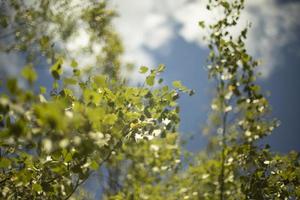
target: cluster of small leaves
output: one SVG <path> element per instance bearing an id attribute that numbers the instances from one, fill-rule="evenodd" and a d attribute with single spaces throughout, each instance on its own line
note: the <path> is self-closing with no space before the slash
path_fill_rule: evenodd
<path id="1" fill-rule="evenodd" d="M 208 38 L 210 52 L 208 60 L 211 64 L 208 67 L 209 77 L 216 81 L 215 97 L 211 105 L 212 113 L 209 119 L 210 123 L 205 129 L 205 134 L 212 133 L 209 146 L 208 151 L 211 156 L 209 160 L 203 164 L 196 165 L 195 170 L 204 170 L 208 176 L 209 192 L 202 191 L 208 196 L 200 196 L 204 199 L 239 199 L 243 198 L 248 199 L 290 199 L 296 198 L 299 185 L 299 177 L 295 175 L 293 181 L 284 179 L 271 172 L 272 171 L 266 163 L 270 162 L 281 163 L 275 167 L 278 171 L 281 166 L 283 172 L 286 167 L 293 165 L 291 171 L 294 173 L 299 170 L 299 156 L 293 153 L 287 157 L 294 155 L 294 160 L 293 164 L 286 161 L 286 157 L 272 154 L 265 148 L 260 148 L 256 147 L 256 142 L 260 139 L 270 134 L 279 124 L 278 120 L 272 119 L 267 115 L 270 113 L 270 107 L 268 101 L 265 96 L 261 91 L 260 86 L 256 84 L 257 77 L 256 72 L 258 64 L 247 52 L 245 42 L 250 25 L 248 25 L 235 37 L 231 32 L 231 28 L 238 23 L 244 4 L 244 0 L 225 1 L 223 0 L 210 0 L 207 9 L 223 9 L 224 16 L 215 23 L 208 26 L 211 32 Z M 214 163 L 215 170 L 209 172 L 211 163 Z M 199 23 L 200 28 L 205 27 L 204 21 Z M 205 181 L 202 181 L 202 186 L 204 186 Z M 281 188 L 277 186 L 281 184 Z"/>
<path id="2" fill-rule="evenodd" d="M 164 188 L 164 194 L 158 192 L 156 199 L 221 199 L 299 199 L 299 176 L 300 164 L 299 153 L 293 152 L 286 155 L 281 155 L 270 152 L 269 145 L 263 148 L 257 147 L 256 142 L 260 139 L 270 134 L 278 125 L 278 121 L 269 118 L 270 107 L 266 98 L 256 83 L 256 68 L 258 64 L 247 52 L 245 45 L 249 25 L 235 38 L 231 33 L 229 29 L 237 24 L 244 5 L 244 0 L 225 1 L 221 0 L 211 0 L 206 9 L 222 9 L 224 13 L 223 18 L 209 26 L 211 32 L 208 38 L 210 52 L 208 60 L 212 64 L 208 65 L 209 78 L 216 82 L 215 96 L 211 105 L 212 112 L 209 118 L 209 123 L 205 130 L 205 134 L 210 134 L 209 143 L 206 150 L 196 154 L 189 163 L 184 163 L 189 166 L 178 170 L 166 181 L 160 183 L 160 187 Z M 207 27 L 204 22 L 198 22 L 201 28 Z M 180 87 L 178 82 L 174 82 L 174 86 Z M 155 191 L 155 185 L 151 188 Z"/>
<path id="3" fill-rule="evenodd" d="M 165 146 L 166 154 L 160 156 L 164 161 L 154 157 L 151 162 L 144 165 L 156 169 L 157 162 L 162 162 L 160 168 L 173 168 L 175 164 L 170 164 L 171 157 L 179 154 L 175 144 L 176 133 L 173 138 L 167 135 L 176 131 L 179 120 L 179 108 L 176 102 L 180 92 L 193 93 L 179 82 L 174 82 L 175 90 L 170 90 L 168 86 L 161 86 L 163 79 L 156 80 L 158 75 L 165 70 L 165 65 L 159 65 L 157 69 L 150 70 L 145 80 L 144 87 L 131 87 L 121 80 L 118 73 L 120 65 L 119 56 L 123 50 L 118 36 L 111 27 L 111 19 L 117 14 L 107 8 L 106 2 L 102 1 L 97 3 L 90 1 L 78 4 L 74 1 L 63 2 L 55 0 L 51 0 L 28 2 L 15 0 L 1 2 L 1 23 L 3 30 L 0 36 L 0 42 L 5 44 L 0 46 L 2 52 L 21 52 L 26 55 L 28 64 L 21 71 L 22 78 L 32 87 L 26 89 L 17 82 L 21 79 L 7 78 L 3 80 L 6 87 L 1 88 L 0 115 L 0 130 L 1 140 L 0 165 L 1 171 L 0 178 L 1 198 L 10 199 L 69 199 L 89 177 L 106 163 L 105 167 L 107 171 L 113 171 L 117 163 L 122 164 L 132 159 L 132 166 L 137 160 L 134 155 L 139 152 L 144 155 L 146 151 L 153 152 L 154 147 L 160 148 L 166 140 L 170 145 Z M 81 55 L 91 54 L 97 58 L 92 68 L 82 68 L 80 61 L 71 57 L 63 43 L 73 39 L 74 34 L 79 29 L 79 25 L 89 31 L 90 49 L 79 49 Z M 51 92 L 46 93 L 46 87 L 40 87 L 40 92 L 36 92 L 38 76 L 35 68 L 44 58 L 48 58 L 49 62 L 54 64 L 48 68 L 54 80 Z M 92 48 L 94 44 L 101 45 L 101 52 L 96 54 Z M 140 72 L 144 74 L 148 72 L 148 67 L 141 67 Z M 145 151 L 140 151 L 145 145 L 149 145 Z M 128 166 L 128 170 L 134 169 Z"/>
<path id="4" fill-rule="evenodd" d="M 260 139 L 268 135 L 279 125 L 277 120 L 272 119 L 268 116 L 270 112 L 270 107 L 267 99 L 256 82 L 256 68 L 258 64 L 247 52 L 245 45 L 249 25 L 235 38 L 230 32 L 230 28 L 237 24 L 244 5 L 244 0 L 237 1 L 211 0 L 208 9 L 222 8 L 224 12 L 224 18 L 209 26 L 211 33 L 208 38 L 210 51 L 209 58 L 210 64 L 208 68 L 210 78 L 216 81 L 215 97 L 212 102 L 211 107 L 212 111 L 206 133 L 212 133 L 207 150 L 200 153 L 191 159 L 191 163 L 185 163 L 189 167 L 181 166 L 171 169 L 171 172 L 162 170 L 161 163 L 165 162 L 164 158 L 151 158 L 151 144 L 154 151 L 166 148 L 163 144 L 142 143 L 132 153 L 130 147 L 117 162 L 113 160 L 110 166 L 115 166 L 116 170 L 111 173 L 112 178 L 105 197 L 109 199 L 217 199 L 299 199 L 299 153 L 292 152 L 284 156 L 270 152 L 269 147 L 259 148 L 255 143 Z M 180 91 L 189 91 L 176 80 L 172 85 Z M 147 85 L 154 85 L 153 77 L 156 72 L 151 72 L 146 81 Z M 146 73 L 149 69 L 143 66 L 139 72 Z M 177 160 L 179 154 L 174 157 L 170 157 L 172 162 Z M 199 22 L 200 27 L 205 27 L 204 22 Z M 149 162 L 155 160 L 156 164 Z M 168 156 L 168 151 L 164 150 Z"/>
<path id="5" fill-rule="evenodd" d="M 115 166 L 115 169 L 119 169 L 119 173 L 113 172 L 115 173 L 110 174 L 109 181 L 109 187 L 105 189 L 106 193 L 104 199 L 149 199 L 158 199 L 173 198 L 168 196 L 170 188 L 165 185 L 169 182 L 169 178 L 174 176 L 180 166 L 180 149 L 178 143 L 178 133 L 170 133 L 164 138 L 156 138 L 147 142 L 143 141 L 134 146 L 123 146 L 122 152 L 116 157 L 109 162 L 109 167 Z"/>
<path id="6" fill-rule="evenodd" d="M 89 76 L 87 80 L 83 80 L 78 74 L 76 66 L 73 62 L 74 73 L 70 76 L 63 76 L 64 69 L 63 59 L 59 59 L 54 65 L 50 67 L 50 71 L 55 81 L 50 96 L 45 93 L 45 88 L 41 87 L 41 92 L 37 94 L 30 90 L 20 88 L 16 79 L 7 79 L 5 91 L 0 98 L 0 117 L 1 126 L 0 130 L 1 144 L 0 166 L 1 170 L 1 198 L 10 199 L 68 199 L 75 191 L 89 176 L 93 171 L 98 170 L 101 165 L 117 153 L 124 143 L 131 147 L 142 140 L 151 140 L 157 137 L 165 137 L 167 132 L 175 132 L 179 119 L 178 114 L 179 110 L 176 102 L 178 94 L 176 90 L 171 90 L 166 86 L 153 89 L 127 86 L 105 75 L 97 75 Z M 32 84 L 36 78 L 36 73 L 31 66 L 26 66 L 22 74 L 25 79 Z M 146 81 L 151 77 L 156 81 L 156 75 L 164 70 L 160 67 L 152 70 Z"/>
<path id="7" fill-rule="evenodd" d="M 285 155 L 280 155 L 271 153 L 268 146 L 262 150 L 257 148 L 253 149 L 252 147 L 250 154 L 247 159 L 247 161 L 243 164 L 248 167 L 243 167 L 238 170 L 240 170 L 239 174 L 241 181 L 242 185 L 241 189 L 246 199 L 273 199 L 277 200 L 284 199 L 298 199 L 300 196 L 300 178 L 299 174 L 300 170 L 300 160 L 299 153 L 293 151 Z"/>
<path id="8" fill-rule="evenodd" d="M 234 123 L 226 125 L 230 132 L 241 132 L 238 138 L 242 142 L 246 141 L 250 142 L 265 136 L 277 126 L 276 120 L 265 119 L 270 109 L 267 99 L 260 90 L 260 86 L 255 83 L 256 80 L 255 69 L 258 63 L 248 54 L 245 46 L 245 42 L 247 35 L 248 26 L 237 36 L 234 38 L 230 32 L 230 28 L 238 23 L 241 11 L 244 7 L 244 1 L 233 1 L 232 3 L 225 1 L 212 1 L 208 8 L 220 7 L 224 9 L 224 17 L 214 24 L 209 26 L 211 30 L 209 45 L 210 50 L 209 59 L 211 65 L 208 66 L 209 72 L 209 76 L 217 81 L 215 98 L 213 100 L 211 106 L 215 116 L 212 116 L 213 123 L 217 129 L 222 127 L 224 115 Z M 218 132 L 224 132 L 223 129 Z"/>
<path id="9" fill-rule="evenodd" d="M 256 82 L 257 77 L 256 72 L 258 64 L 247 52 L 245 45 L 248 30 L 250 26 L 245 27 L 235 38 L 230 32 L 231 28 L 237 24 L 244 5 L 244 0 L 227 1 L 223 0 L 210 0 L 207 9 L 222 9 L 225 15 L 214 24 L 208 26 L 211 32 L 208 38 L 210 53 L 208 59 L 210 63 L 208 67 L 209 77 L 216 82 L 215 96 L 211 104 L 212 113 L 209 117 L 209 124 L 204 130 L 205 134 L 210 134 L 209 143 L 206 150 L 198 153 L 188 162 L 174 170 L 171 176 L 164 176 L 169 173 L 160 174 L 160 181 L 152 183 L 151 187 L 142 181 L 149 180 L 149 176 L 156 181 L 156 176 L 148 169 L 147 175 L 141 180 L 139 172 L 145 172 L 141 170 L 135 170 L 129 185 L 126 185 L 128 180 L 119 182 L 122 186 L 117 195 L 113 195 L 108 199 L 196 199 L 221 199 L 296 199 L 300 197 L 299 190 L 300 186 L 299 177 L 300 163 L 299 153 L 293 152 L 286 155 L 277 154 L 270 152 L 268 144 L 264 147 L 257 147 L 257 141 L 271 133 L 279 124 L 278 120 L 272 119 L 269 116 L 271 110 L 267 99 Z M 128 166 L 135 168 L 141 165 L 139 154 L 132 158 L 135 163 Z M 180 90 L 185 91 L 180 82 L 176 80 L 172 85 Z M 198 22 L 201 28 L 207 27 L 204 22 Z M 143 152 L 145 158 L 149 157 L 148 152 Z M 141 68 L 141 72 L 147 72 L 145 68 Z M 158 149 L 165 148 L 161 145 Z M 151 195 L 147 194 L 150 189 Z"/>

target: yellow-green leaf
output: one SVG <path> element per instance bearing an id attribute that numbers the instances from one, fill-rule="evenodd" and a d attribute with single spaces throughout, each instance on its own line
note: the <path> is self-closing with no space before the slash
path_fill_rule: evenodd
<path id="1" fill-rule="evenodd" d="M 26 66 L 22 69 L 21 74 L 23 77 L 24 78 L 31 84 L 35 81 L 36 81 L 37 77 L 37 74 L 32 65 L 28 65 Z"/>

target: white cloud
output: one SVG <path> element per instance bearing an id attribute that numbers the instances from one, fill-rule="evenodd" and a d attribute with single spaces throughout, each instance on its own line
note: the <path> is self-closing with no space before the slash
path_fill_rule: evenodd
<path id="1" fill-rule="evenodd" d="M 188 42 L 195 42 L 202 48 L 207 48 L 203 38 L 206 32 L 198 28 L 198 21 L 203 20 L 208 23 L 212 23 L 219 18 L 222 12 L 218 11 L 212 13 L 206 10 L 206 1 L 198 0 L 151 0 L 146 1 L 136 0 L 112 0 L 110 5 L 118 10 L 120 17 L 115 20 L 114 24 L 124 43 L 125 50 L 124 61 L 134 62 L 137 66 L 145 65 L 151 67 L 153 67 L 158 64 L 151 51 L 155 51 L 159 53 L 167 53 L 169 46 L 174 38 L 178 35 Z M 269 76 L 274 68 L 281 62 L 280 54 L 289 43 L 298 38 L 295 29 L 299 28 L 300 22 L 298 19 L 300 7 L 300 2 L 292 2 L 280 4 L 276 3 L 276 0 L 249 0 L 243 13 L 241 23 L 232 31 L 236 33 L 250 20 L 253 25 L 249 32 L 247 43 L 247 47 L 252 55 L 262 59 L 263 65 L 261 69 L 265 77 Z M 71 56 L 80 59 L 80 64 L 84 66 L 92 64 L 95 60 L 77 49 L 89 46 L 89 34 L 82 25 L 76 34 L 65 45 Z M 1 55 L 0 67 L 9 66 L 10 72 L 16 71 L 14 66 L 18 66 L 21 63 L 4 63 L 7 62 L 19 62 L 16 56 L 10 59 L 11 55 Z M 136 71 L 131 75 L 135 81 L 140 81 L 142 78 Z M 101 50 L 101 44 L 91 47 L 96 52 Z M 79 0 L 73 0 L 75 5 Z"/>
<path id="2" fill-rule="evenodd" d="M 112 3 L 114 7 L 118 10 L 120 17 L 115 20 L 115 26 L 120 34 L 123 40 L 126 52 L 125 59 L 126 57 L 126 61 L 134 62 L 140 65 L 148 65 L 151 67 L 156 64 L 151 55 L 149 54 L 147 49 L 154 50 L 162 47 L 170 42 L 174 35 L 173 28 L 168 17 L 165 12 L 159 12 L 156 8 L 157 5 L 162 4 L 155 0 L 154 1 L 122 0 L 117 0 Z M 141 59 L 141 55 L 148 58 L 142 63 L 140 63 Z M 138 50 L 140 53 L 136 54 Z"/>
<path id="3" fill-rule="evenodd" d="M 158 64 L 149 51 L 161 49 L 166 45 L 168 45 L 174 36 L 174 28 L 166 12 L 161 12 L 157 9 L 157 5 L 162 5 L 162 3 L 156 0 L 152 1 L 125 0 L 115 0 L 110 4 L 118 10 L 120 17 L 115 20 L 115 26 L 123 41 L 125 49 L 125 54 L 123 57 L 123 61 L 134 63 L 137 67 L 144 65 L 153 68 Z M 135 69 L 133 73 L 129 75 L 134 82 L 139 82 L 144 79 Z"/>
<path id="4" fill-rule="evenodd" d="M 145 46 L 149 47 L 151 49 L 155 49 L 159 48 L 165 44 L 169 42 L 169 40 L 173 37 L 172 28 L 167 22 L 167 17 L 162 15 L 156 14 L 151 14 L 145 17 L 145 24 L 146 32 L 145 37 Z"/>
<path id="5" fill-rule="evenodd" d="M 133 0 L 115 0 L 114 3 L 120 14 L 120 18 L 117 19 L 115 24 L 123 39 L 126 50 L 125 57 L 131 59 L 130 61 L 138 61 L 137 64 L 151 65 L 157 64 L 152 54 L 147 51 L 144 47 L 157 51 L 163 47 L 168 46 L 176 34 L 175 31 L 178 31 L 180 36 L 188 42 L 195 42 L 201 47 L 207 47 L 202 37 L 208 34 L 197 27 L 198 20 L 203 20 L 208 23 L 213 23 L 221 16 L 222 12 L 218 10 L 212 13 L 206 10 L 206 1 L 197 0 L 193 1 L 187 0 L 180 0 L 176 1 L 168 0 L 164 1 L 156 0 L 147 1 Z M 263 72 L 264 77 L 268 77 L 272 71 L 280 62 L 280 53 L 287 44 L 296 38 L 295 27 L 299 27 L 300 23 L 298 19 L 300 7 L 300 3 L 294 2 L 284 3 L 280 5 L 274 0 L 251 0 L 247 1 L 245 12 L 244 10 L 241 20 L 238 26 L 231 31 L 236 34 L 250 21 L 253 25 L 249 32 L 248 38 L 246 42 L 247 47 L 251 54 L 262 60 L 263 66 L 260 70 Z M 175 28 L 174 24 L 180 24 L 179 31 Z M 143 57 L 146 58 L 143 63 Z"/>
<path id="6" fill-rule="evenodd" d="M 263 65 L 261 69 L 265 77 L 268 77 L 278 64 L 282 64 L 281 61 L 281 52 L 285 51 L 285 49 L 289 43 L 292 43 L 297 37 L 296 28 L 299 27 L 300 23 L 298 19 L 300 7 L 300 2 L 295 2 L 287 3 L 279 5 L 273 0 L 266 0 L 262 1 L 254 0 L 255 1 L 250 1 L 246 11 L 247 11 L 248 17 L 253 23 L 253 28 L 250 30 L 249 37 L 247 44 L 251 53 L 261 58 Z"/>

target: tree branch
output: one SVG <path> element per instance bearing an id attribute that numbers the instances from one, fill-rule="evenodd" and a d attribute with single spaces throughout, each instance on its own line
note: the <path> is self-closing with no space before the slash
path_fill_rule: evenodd
<path id="1" fill-rule="evenodd" d="M 221 161 L 221 171 L 219 183 L 220 183 L 220 200 L 224 200 L 225 181 L 224 179 L 225 165 L 225 159 L 226 141 L 226 137 L 227 119 L 227 112 L 224 112 L 223 119 L 223 123 L 222 140 L 222 144 Z"/>
<path id="2" fill-rule="evenodd" d="M 79 176 L 74 187 L 73 186 L 73 190 L 68 194 L 64 200 L 67 200 L 75 193 L 79 186 L 83 184 L 90 176 L 92 172 L 91 170 L 86 177 L 80 181 L 80 180 Z M 99 167 L 103 165 L 105 161 L 106 162 L 111 156 L 113 151 L 115 151 L 116 147 L 122 144 L 122 139 L 120 139 L 113 147 L 109 152 L 105 158 L 99 163 Z"/>

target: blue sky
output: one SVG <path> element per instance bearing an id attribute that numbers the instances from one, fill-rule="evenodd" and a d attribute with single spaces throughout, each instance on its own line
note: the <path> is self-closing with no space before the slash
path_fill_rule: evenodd
<path id="1" fill-rule="evenodd" d="M 207 118 L 211 96 L 210 91 L 211 87 L 207 77 L 207 73 L 204 69 L 205 61 L 208 51 L 202 37 L 207 33 L 198 29 L 197 22 L 201 20 L 211 23 L 219 18 L 221 11 L 210 13 L 205 9 L 206 1 L 200 0 L 112 0 L 110 6 L 116 9 L 119 13 L 119 17 L 113 23 L 123 40 L 126 51 L 123 60 L 135 63 L 137 67 L 135 73 L 129 74 L 124 70 L 123 74 L 130 77 L 133 83 L 138 83 L 142 78 L 137 69 L 142 65 L 154 67 L 161 63 L 167 65 L 167 71 L 162 75 L 168 84 L 175 80 L 180 80 L 187 86 L 195 90 L 197 94 L 192 97 L 183 96 L 180 100 L 182 122 L 180 128 L 182 134 L 194 133 L 197 138 L 190 143 L 189 148 L 195 151 L 204 147 L 206 142 L 205 138 L 201 137 L 201 129 Z M 270 143 L 275 151 L 287 152 L 293 149 L 300 150 L 299 120 L 300 112 L 300 91 L 299 67 L 300 55 L 300 22 L 299 17 L 300 1 L 291 0 L 287 1 L 281 0 L 248 0 L 241 22 L 231 33 L 235 34 L 242 28 L 251 21 L 252 25 L 246 45 L 251 54 L 262 62 L 260 70 L 264 75 L 259 81 L 265 90 L 271 93 L 270 99 L 273 109 L 273 116 L 281 120 L 281 125 L 265 142 Z M 72 56 L 76 57 L 83 63 L 88 64 L 91 59 L 76 52 L 80 48 L 88 45 L 88 34 L 82 26 L 76 36 L 65 45 Z M 18 74 L 18 66 L 24 66 L 24 61 L 19 54 L 0 54 L 0 70 L 9 71 L 10 74 Z M 47 79 L 49 73 L 47 67 L 39 67 L 40 81 L 45 85 L 50 86 L 51 79 Z M 96 52 L 102 47 L 97 45 L 92 47 Z"/>
<path id="2" fill-rule="evenodd" d="M 115 25 L 124 41 L 126 51 L 124 59 L 140 65 L 147 65 L 151 67 L 161 63 L 167 65 L 167 71 L 162 75 L 169 85 L 173 80 L 180 80 L 189 87 L 196 90 L 196 95 L 192 97 L 183 96 L 180 101 L 182 122 L 180 128 L 183 134 L 192 133 L 197 137 L 188 145 L 189 149 L 195 151 L 204 147 L 206 143 L 205 138 L 201 136 L 201 127 L 205 124 L 209 110 L 211 84 L 207 79 L 207 73 L 204 68 L 208 51 L 202 37 L 206 34 L 197 27 L 197 22 L 201 20 L 213 22 L 220 16 L 220 12 L 208 13 L 205 9 L 205 1 L 197 0 L 181 0 L 173 1 L 169 0 L 161 1 L 157 0 L 149 1 L 127 0 L 128 1 L 116 0 L 112 3 L 120 14 L 120 18 L 116 20 Z M 259 70 L 264 74 L 259 81 L 265 91 L 271 94 L 269 98 L 273 109 L 273 116 L 281 120 L 281 126 L 270 136 L 263 143 L 270 143 L 274 151 L 287 152 L 294 149 L 300 151 L 300 136 L 298 132 L 300 128 L 299 118 L 300 114 L 300 92 L 299 66 L 300 56 L 300 33 L 300 24 L 299 20 L 300 1 L 252 0 L 247 3 L 240 23 L 231 33 L 235 34 L 246 24 L 252 22 L 252 28 L 249 33 L 246 45 L 251 54 L 261 61 L 261 66 Z M 136 73 L 132 73 L 131 78 L 138 82 L 142 78 Z"/>
<path id="3" fill-rule="evenodd" d="M 142 65 L 154 67 L 161 63 L 167 66 L 166 72 L 162 75 L 168 85 L 175 80 L 180 80 L 188 87 L 195 90 L 196 94 L 191 97 L 184 95 L 180 98 L 181 114 L 181 120 L 180 131 L 184 134 L 194 134 L 196 138 L 188 144 L 188 149 L 195 151 L 205 148 L 206 139 L 201 136 L 201 128 L 205 123 L 209 113 L 212 85 L 207 78 L 207 73 L 204 69 L 208 50 L 201 37 L 206 34 L 197 27 L 197 21 L 202 20 L 212 22 L 220 16 L 218 12 L 209 15 L 205 9 L 205 0 L 112 0 L 110 5 L 118 10 L 120 17 L 113 22 L 123 40 L 126 52 L 122 59 L 135 63 L 137 68 Z M 271 95 L 269 99 L 273 108 L 273 116 L 281 120 L 281 126 L 263 142 L 271 144 L 273 150 L 281 152 L 287 152 L 294 149 L 300 152 L 300 121 L 300 65 L 300 19 L 300 1 L 253 0 L 249 0 L 244 13 L 242 22 L 233 33 L 239 30 L 250 20 L 253 24 L 247 42 L 247 46 L 251 54 L 262 61 L 261 69 L 263 76 L 259 81 L 265 91 L 269 91 Z M 0 71 L 7 71 L 11 74 L 18 74 L 18 70 L 15 66 L 23 66 L 24 62 L 19 55 L 2 55 L 0 57 Z M 86 32 L 81 28 L 76 39 L 66 47 L 72 55 L 76 55 L 76 50 L 87 45 Z M 38 69 L 40 75 L 39 82 L 50 87 L 49 71 L 45 66 Z M 124 70 L 124 75 L 131 77 L 132 82 L 137 83 L 143 79 L 137 72 L 128 75 Z M 90 190 L 98 191 L 99 186 L 93 179 L 89 185 Z M 89 58 L 79 56 L 81 61 L 88 62 Z"/>

